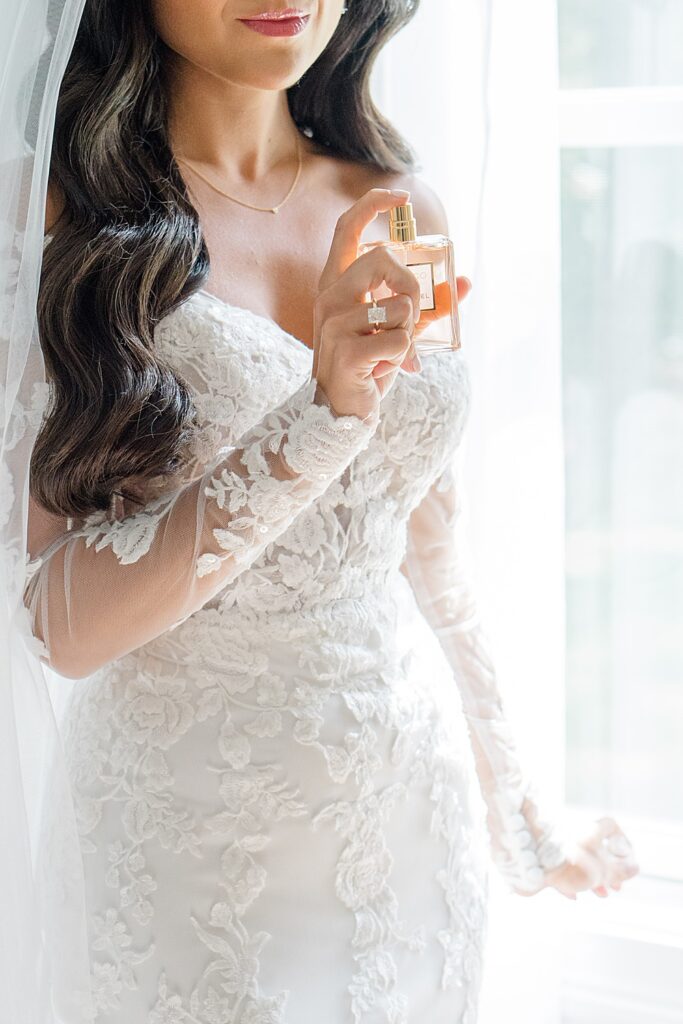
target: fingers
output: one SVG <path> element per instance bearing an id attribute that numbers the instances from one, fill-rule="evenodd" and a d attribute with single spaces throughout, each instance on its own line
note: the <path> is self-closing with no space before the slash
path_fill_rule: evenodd
<path id="1" fill-rule="evenodd" d="M 377 332 L 368 320 L 368 303 L 354 303 L 344 311 L 336 315 L 326 317 L 321 338 L 320 352 L 325 338 L 325 347 L 330 343 L 341 351 L 351 344 L 352 352 L 348 350 L 357 369 L 371 375 L 376 379 L 393 374 L 385 383 L 387 388 L 403 361 L 414 359 L 415 353 L 413 338 L 414 327 L 412 300 L 402 293 L 379 300 L 377 305 L 385 309 L 387 318 Z"/>
<path id="2" fill-rule="evenodd" d="M 635 860 L 632 846 L 623 830 L 611 816 L 604 816 L 591 822 L 589 828 L 580 837 L 571 856 L 566 863 L 548 875 L 549 883 L 563 895 L 574 899 L 579 892 L 588 890 L 600 898 L 606 898 L 611 890 L 620 891 L 624 881 L 638 873 L 640 869 Z"/>
<path id="3" fill-rule="evenodd" d="M 372 373 L 376 379 L 390 373 L 394 374 L 403 363 L 408 363 L 403 368 L 410 372 L 420 369 L 413 338 L 414 328 L 412 300 L 406 295 L 401 293 L 376 302 L 378 307 L 385 308 L 387 315 L 386 323 L 381 325 L 377 333 L 385 336 L 382 342 L 391 345 L 391 351 L 397 352 L 398 364 L 394 366 L 391 361 L 377 364 Z M 352 310 L 349 319 L 349 326 L 361 339 L 363 353 L 372 357 L 379 350 L 367 344 L 368 335 L 376 337 L 373 327 L 368 321 L 367 314 L 368 304 L 359 305 Z M 383 352 L 389 351 L 385 348 Z"/>
<path id="4" fill-rule="evenodd" d="M 456 277 L 456 285 L 458 297 L 458 303 L 462 302 L 472 289 L 472 282 L 466 277 Z"/>
<path id="5" fill-rule="evenodd" d="M 368 292 L 372 292 L 384 282 L 392 292 L 409 296 L 412 303 L 413 320 L 416 324 L 420 318 L 420 286 L 417 278 L 389 249 L 378 247 L 363 254 L 355 261 L 345 274 L 347 284 L 356 300 L 365 302 Z"/>
<path id="6" fill-rule="evenodd" d="M 385 377 L 400 367 L 412 345 L 412 338 L 409 330 L 402 326 L 381 330 L 376 333 L 367 333 L 362 331 L 362 320 L 359 324 L 358 314 L 355 310 L 349 313 L 329 318 L 325 324 L 322 337 L 325 347 L 329 346 L 330 351 L 338 353 L 337 359 L 343 358 L 345 364 L 352 367 L 364 379 Z"/>
<path id="7" fill-rule="evenodd" d="M 626 872 L 635 873 L 632 869 L 637 869 L 632 845 L 624 831 L 612 817 L 606 816 L 597 820 L 596 836 L 600 836 L 601 852 L 606 855 L 611 865 Z"/>
<path id="8" fill-rule="evenodd" d="M 611 816 L 604 816 L 595 821 L 593 830 L 587 841 L 604 866 L 604 883 L 595 887 L 591 890 L 601 898 L 608 896 L 610 888 L 616 891 L 620 889 L 623 882 L 639 872 L 639 867 L 635 861 L 631 844 L 623 830 Z"/>
<path id="9" fill-rule="evenodd" d="M 359 368 L 367 368 L 374 378 L 385 376 L 400 367 L 410 349 L 412 342 L 409 332 L 404 328 L 396 328 L 392 330 L 383 330 L 375 334 L 359 337 L 359 347 L 355 361 Z"/>
<path id="10" fill-rule="evenodd" d="M 596 820 L 597 830 L 601 838 L 607 838 L 612 835 L 620 833 L 623 834 L 615 819 L 609 816 L 603 816 Z"/>
<path id="11" fill-rule="evenodd" d="M 403 265 L 389 249 L 378 247 L 364 253 L 350 265 L 332 287 L 320 292 L 315 301 L 314 318 L 316 323 L 322 323 L 329 317 L 346 311 L 354 305 L 358 306 L 367 321 L 365 305 L 369 298 L 368 293 L 377 289 L 385 281 L 390 291 L 408 296 L 412 303 L 413 319 L 415 323 L 419 320 L 420 310 L 420 285 L 414 273 Z M 378 303 L 387 301 L 383 298 Z"/>
<path id="12" fill-rule="evenodd" d="M 407 190 L 388 190 L 373 187 L 339 217 L 337 222 L 328 258 L 319 281 L 320 292 L 335 283 L 348 267 L 357 259 L 359 242 L 363 231 L 378 215 L 406 202 L 411 193 Z"/>
<path id="13" fill-rule="evenodd" d="M 412 331 L 414 326 L 413 311 L 413 304 L 411 298 L 403 292 L 383 299 L 377 299 L 377 306 L 386 310 L 387 319 L 384 323 L 377 325 L 382 333 L 400 327 Z M 368 317 L 369 303 L 356 303 L 346 315 L 348 328 L 361 335 L 373 334 L 374 325 L 369 322 Z"/>
<path id="14" fill-rule="evenodd" d="M 585 837 L 585 841 L 590 848 L 597 853 L 604 853 L 608 848 L 608 844 L 611 838 L 619 834 L 623 835 L 620 828 L 614 819 L 609 816 L 604 816 L 592 822 L 589 831 Z"/>

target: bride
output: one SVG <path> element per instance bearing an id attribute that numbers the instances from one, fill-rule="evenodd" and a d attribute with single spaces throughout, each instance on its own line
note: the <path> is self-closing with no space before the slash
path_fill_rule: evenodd
<path id="1" fill-rule="evenodd" d="M 86 0 L 57 103 L 38 309 L 41 347 L 54 396 L 32 454 L 25 603 L 44 663 L 74 681 L 62 727 L 83 858 L 93 1019 L 110 1024 L 356 1024 L 476 1021 L 486 922 L 488 853 L 515 892 L 529 896 L 551 886 L 570 899 L 585 889 L 604 896 L 638 871 L 621 828 L 605 816 L 579 841 L 566 840 L 519 763 L 462 559 L 460 482 L 454 465 L 469 415 L 468 367 L 460 350 L 416 359 L 420 289 L 413 274 L 381 246 L 358 257 L 358 241 L 386 238 L 384 214 L 410 199 L 421 234 L 449 233 L 442 202 L 413 172 L 413 153 L 369 98 L 369 72 L 382 45 L 409 22 L 416 5 L 404 0 L 308 0 L 286 10 L 278 0 Z M 387 320 L 375 328 L 369 320 L 367 294 L 385 280 L 394 295 L 380 302 Z M 46 832 L 58 836 L 61 818 L 47 810 Z M 471 283 L 460 277 L 457 297 L 465 299 Z"/>

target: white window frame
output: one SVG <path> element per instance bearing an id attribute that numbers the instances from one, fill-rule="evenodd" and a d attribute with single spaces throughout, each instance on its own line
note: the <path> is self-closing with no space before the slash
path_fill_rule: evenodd
<path id="1" fill-rule="evenodd" d="M 576 915 L 564 934 L 565 955 L 563 965 L 562 1024 L 682 1024 L 683 1015 L 683 824 L 620 815 L 619 822 L 634 843 L 641 873 L 629 881 L 620 892 L 602 900 L 590 893 L 579 898 Z M 559 150 L 570 147 L 683 146 L 683 87 L 626 87 L 622 88 L 559 89 Z M 585 825 L 586 817 L 597 818 L 605 812 L 599 808 L 567 804 L 567 821 Z"/>

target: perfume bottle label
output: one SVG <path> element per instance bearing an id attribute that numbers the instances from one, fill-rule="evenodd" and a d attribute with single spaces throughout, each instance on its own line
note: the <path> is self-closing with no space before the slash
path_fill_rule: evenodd
<path id="1" fill-rule="evenodd" d="M 435 310 L 436 306 L 435 299 L 435 289 L 433 269 L 433 264 L 429 262 L 418 264 L 407 264 L 417 278 L 420 285 L 420 310 Z"/>

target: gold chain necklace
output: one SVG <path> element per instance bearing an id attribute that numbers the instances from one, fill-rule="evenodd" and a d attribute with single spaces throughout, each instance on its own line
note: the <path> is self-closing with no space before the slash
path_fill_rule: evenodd
<path id="1" fill-rule="evenodd" d="M 298 163 L 297 172 L 294 180 L 285 198 L 277 206 L 266 207 L 256 206 L 240 200 L 226 193 L 215 185 L 200 172 L 190 163 L 182 157 L 176 156 L 176 160 L 187 165 L 214 190 L 220 194 L 245 207 L 256 210 L 267 212 L 277 213 L 288 199 L 293 192 L 299 179 L 302 168 L 301 146 L 298 131 L 295 139 L 296 144 Z"/>

